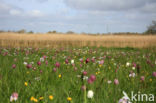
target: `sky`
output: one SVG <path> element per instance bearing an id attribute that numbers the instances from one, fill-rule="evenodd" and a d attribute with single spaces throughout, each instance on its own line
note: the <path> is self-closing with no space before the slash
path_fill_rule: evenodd
<path id="1" fill-rule="evenodd" d="M 38 32 L 46 32 L 55 30 L 59 32 L 63 32 L 72 31 L 79 33 L 85 32 L 88 33 L 102 33 L 113 32 L 111 33 L 118 32 L 137 32 L 141 33 L 145 31 L 150 24 L 151 24 L 152 20 L 156 20 L 156 0 L 0 0 L 0 30 L 17 30 L 24 29 L 28 31 L 33 30 L 31 31 Z"/>

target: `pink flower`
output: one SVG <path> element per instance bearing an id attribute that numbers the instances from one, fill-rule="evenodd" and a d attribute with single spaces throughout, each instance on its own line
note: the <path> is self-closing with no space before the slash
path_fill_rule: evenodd
<path id="1" fill-rule="evenodd" d="M 15 92 L 11 94 L 13 95 L 10 96 L 10 102 L 15 101 L 18 99 L 18 93 Z"/>
<path id="2" fill-rule="evenodd" d="M 136 62 L 135 64 L 133 61 L 132 66 L 136 68 Z"/>
<path id="3" fill-rule="evenodd" d="M 14 65 L 13 63 L 12 68 L 15 69 L 16 67 L 15 63 Z"/>
<path id="4" fill-rule="evenodd" d="M 44 54 L 43 58 L 46 59 L 47 58 Z"/>
<path id="5" fill-rule="evenodd" d="M 81 67 L 84 65 L 80 64 L 80 68 Z"/>
<path id="6" fill-rule="evenodd" d="M 101 60 L 99 63 L 101 66 L 104 62 L 104 60 Z"/>
<path id="7" fill-rule="evenodd" d="M 54 64 L 56 65 L 54 66 L 59 68 L 60 67 L 60 63 L 58 62 L 57 62 Z"/>
<path id="8" fill-rule="evenodd" d="M 8 54 L 8 52 L 4 52 L 3 56 L 9 55 Z"/>
<path id="9" fill-rule="evenodd" d="M 86 90 L 86 86 L 84 84 L 81 88 L 81 90 L 84 90 L 82 91 Z"/>
<path id="10" fill-rule="evenodd" d="M 90 78 L 93 82 L 94 81 L 96 80 L 96 76 L 95 75 L 91 75 Z"/>
<path id="11" fill-rule="evenodd" d="M 17 58 L 14 58 L 15 63 L 17 60 Z"/>
<path id="12" fill-rule="evenodd" d="M 86 62 L 87 64 L 90 60 L 88 57 L 86 60 Z"/>
<path id="13" fill-rule="evenodd" d="M 69 63 L 68 59 L 66 59 L 65 62 L 67 65 Z"/>
<path id="14" fill-rule="evenodd" d="M 96 80 L 96 76 L 95 75 L 91 75 L 88 80 L 89 85 L 90 84 L 92 83 Z"/>
<path id="15" fill-rule="evenodd" d="M 93 82 L 89 77 L 88 82 L 88 84 L 94 83 Z"/>
<path id="16" fill-rule="evenodd" d="M 25 66 L 29 69 L 32 68 L 32 64 L 28 64 Z"/>
<path id="17" fill-rule="evenodd" d="M 41 65 L 41 61 L 39 61 L 36 63 L 40 66 Z"/>
<path id="18" fill-rule="evenodd" d="M 81 57 L 80 62 L 83 63 L 83 59 Z"/>
<path id="19" fill-rule="evenodd" d="M 45 64 L 48 65 L 48 61 L 45 61 Z"/>
<path id="20" fill-rule="evenodd" d="M 40 70 L 40 74 L 44 73 L 42 72 L 44 71 Z"/>
<path id="21" fill-rule="evenodd" d="M 57 69 L 55 68 L 53 70 L 55 73 Z"/>
<path id="22" fill-rule="evenodd" d="M 116 85 L 120 84 L 119 83 L 118 79 L 114 79 L 114 84 Z"/>
<path id="23" fill-rule="evenodd" d="M 145 77 L 143 76 L 141 76 L 140 80 L 143 81 L 145 80 Z"/>
<path id="24" fill-rule="evenodd" d="M 87 75 L 87 71 L 83 71 L 83 75 Z"/>
<path id="25" fill-rule="evenodd" d="M 94 63 L 95 62 L 95 58 L 92 58 L 92 62 Z"/>
<path id="26" fill-rule="evenodd" d="M 77 67 L 75 67 L 74 70 L 77 71 Z"/>
<path id="27" fill-rule="evenodd" d="M 156 77 L 156 72 L 153 72 L 152 75 L 154 77 Z"/>

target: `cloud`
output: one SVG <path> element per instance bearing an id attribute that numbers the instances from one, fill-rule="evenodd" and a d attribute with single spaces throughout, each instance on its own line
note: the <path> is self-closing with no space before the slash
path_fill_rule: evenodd
<path id="1" fill-rule="evenodd" d="M 153 9 L 148 9 L 151 5 L 155 8 L 156 8 L 154 4 L 153 6 L 153 3 L 156 3 L 156 0 L 64 0 L 65 4 L 70 7 L 76 9 L 83 10 L 102 11 L 121 11 L 132 10 L 136 9 L 135 10 L 139 8 L 143 8 L 145 5 L 145 9 L 150 11 Z"/>
<path id="2" fill-rule="evenodd" d="M 156 19 L 156 13 L 155 9 L 156 5 L 156 0 L 56 0 L 52 1 L 44 0 L 29 0 L 31 1 L 23 0 L 17 0 L 13 1 L 7 0 L 5 2 L 0 0 L 0 29 L 9 30 L 17 30 L 21 29 L 32 30 L 38 32 L 46 32 L 50 30 L 55 30 L 63 32 L 70 30 L 77 32 L 90 32 L 95 33 L 99 32 L 102 33 L 107 31 L 106 28 L 108 24 L 109 30 L 109 32 L 143 32 L 146 28 L 146 26 L 150 24 L 151 21 Z M 43 4 L 41 3 L 44 2 Z"/>
<path id="3" fill-rule="evenodd" d="M 45 15 L 41 12 L 42 11 L 37 10 L 32 10 L 28 12 L 28 15 L 34 17 L 41 17 Z"/>
<path id="4" fill-rule="evenodd" d="M 11 11 L 10 9 L 10 14 L 12 15 L 16 15 L 14 16 L 19 15 L 21 14 L 21 11 L 20 10 L 12 9 Z"/>

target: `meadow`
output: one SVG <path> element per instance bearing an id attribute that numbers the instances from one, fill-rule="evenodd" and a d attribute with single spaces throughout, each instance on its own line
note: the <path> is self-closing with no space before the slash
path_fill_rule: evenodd
<path id="1" fill-rule="evenodd" d="M 156 87 L 156 36 L 152 35 L 109 35 L 101 36 L 103 35 L 95 36 L 91 35 L 57 34 L 28 34 L 6 33 L 1 33 L 0 36 L 0 103 L 8 103 L 12 102 L 19 103 L 88 103 L 155 103 Z M 132 97 L 132 93 L 136 94 L 136 98 L 134 100 Z"/>
<path id="2" fill-rule="evenodd" d="M 154 99 L 148 99 L 150 94 L 156 95 L 156 56 L 156 49 L 120 48 L 91 47 L 84 47 L 76 48 L 73 47 L 69 48 L 18 48 L 0 48 L 0 103 L 8 103 L 12 102 L 19 103 L 36 103 L 34 102 L 43 103 L 129 103 L 131 102 L 126 102 L 121 98 L 124 96 L 122 92 L 125 91 L 130 98 L 132 91 L 138 94 L 137 99 L 140 94 L 148 94 L 148 98 L 144 97 L 143 101 L 132 101 L 132 103 L 155 103 L 150 101 Z"/>

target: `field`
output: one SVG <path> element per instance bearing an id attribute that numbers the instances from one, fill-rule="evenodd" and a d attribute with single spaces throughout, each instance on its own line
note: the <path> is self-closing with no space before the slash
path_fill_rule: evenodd
<path id="1" fill-rule="evenodd" d="M 31 103 L 35 102 L 44 103 L 150 103 L 155 102 L 156 88 L 156 36 L 152 35 L 109 35 L 101 36 L 103 35 L 94 36 L 96 35 L 70 34 L 28 34 L 6 33 L 1 33 L 0 36 L 0 99 L 1 97 L 0 103 L 8 103 L 12 102 L 21 103 Z M 135 93 L 135 99 L 132 97 Z"/>
<path id="2" fill-rule="evenodd" d="M 156 35 L 131 35 L 122 34 L 124 35 L 97 35 L 99 36 L 92 35 L 74 34 L 27 34 L 9 33 L 0 33 L 0 47 L 26 47 L 45 48 L 70 47 L 83 47 L 87 46 L 106 47 L 124 47 L 143 48 L 152 48 L 156 47 Z"/>
<path id="3" fill-rule="evenodd" d="M 151 49 L 117 48 L 91 47 L 73 47 L 69 48 L 46 48 L 42 49 L 38 48 L 1 48 L 0 51 L 0 99 L 1 97 L 0 103 L 10 103 L 10 97 L 17 97 L 16 103 L 31 103 L 35 102 L 44 103 L 117 103 L 124 96 L 122 93 L 124 90 L 130 98 L 132 91 L 137 94 L 137 101 L 132 103 L 139 103 L 138 100 L 141 94 L 147 94 L 147 99 L 145 95 L 142 102 L 141 100 L 140 103 L 155 103 L 150 101 L 154 99 L 154 96 L 151 100 L 151 94 L 156 95 L 156 56 L 156 49 Z M 89 95 L 88 92 L 89 90 L 91 90 Z"/>

